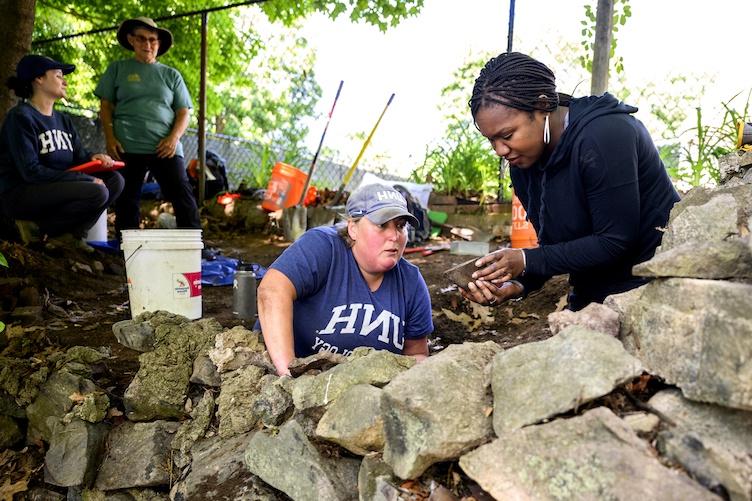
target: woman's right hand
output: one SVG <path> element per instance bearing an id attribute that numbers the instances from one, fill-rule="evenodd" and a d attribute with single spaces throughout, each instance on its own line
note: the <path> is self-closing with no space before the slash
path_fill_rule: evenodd
<path id="1" fill-rule="evenodd" d="M 118 160 L 122 160 L 120 154 L 124 153 L 124 149 L 117 139 L 113 138 L 107 139 L 106 144 L 106 148 L 107 152 L 113 159 Z"/>

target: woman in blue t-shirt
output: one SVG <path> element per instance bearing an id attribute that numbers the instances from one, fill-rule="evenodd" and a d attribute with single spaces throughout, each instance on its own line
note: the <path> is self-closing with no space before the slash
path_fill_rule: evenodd
<path id="1" fill-rule="evenodd" d="M 407 209 L 406 201 L 396 189 L 382 185 L 368 185 L 352 194 L 347 203 L 348 222 L 337 226 L 311 229 L 292 245 L 272 264 L 258 287 L 258 305 L 259 321 L 269 355 L 279 375 L 289 375 L 289 364 L 296 357 L 303 357 L 324 351 L 345 355 L 362 346 L 386 350 L 423 359 L 428 355 L 427 337 L 433 330 L 429 291 L 417 267 L 402 258 L 407 239 L 406 223 L 417 224 L 417 220 Z"/>
<path id="2" fill-rule="evenodd" d="M 22 101 L 8 112 L 0 132 L 0 205 L 5 213 L 13 219 L 35 221 L 43 235 L 57 236 L 68 232 L 81 239 L 97 220 L 102 212 L 117 198 L 123 187 L 123 178 L 115 171 L 105 171 L 93 175 L 67 171 L 70 167 L 92 160 L 101 160 L 103 167 L 113 167 L 112 157 L 102 153 L 91 155 L 83 146 L 70 118 L 53 110 L 55 102 L 66 96 L 67 83 L 64 76 L 74 71 L 75 66 L 61 63 L 41 55 L 26 55 L 18 63 L 15 76 L 11 77 L 7 84 Z"/>

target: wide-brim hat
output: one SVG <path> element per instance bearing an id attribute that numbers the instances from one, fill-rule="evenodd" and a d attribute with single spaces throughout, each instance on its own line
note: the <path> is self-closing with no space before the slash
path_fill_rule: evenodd
<path id="1" fill-rule="evenodd" d="M 57 69 L 61 70 L 64 75 L 72 72 L 76 69 L 74 65 L 62 63 L 45 56 L 31 54 L 23 56 L 16 66 L 16 75 L 19 80 L 23 81 L 30 82 L 36 78 L 45 74 L 49 70 Z"/>
<path id="2" fill-rule="evenodd" d="M 168 51 L 173 43 L 173 35 L 169 30 L 158 27 L 155 21 L 147 17 L 139 17 L 123 21 L 117 31 L 117 39 L 122 46 L 131 51 L 135 50 L 128 40 L 127 35 L 131 34 L 133 30 L 139 27 L 145 28 L 156 32 L 159 40 L 159 47 L 157 55 L 160 56 Z"/>
<path id="3" fill-rule="evenodd" d="M 402 217 L 406 219 L 414 226 L 418 225 L 418 219 L 408 211 L 406 200 L 400 192 L 390 186 L 379 184 L 370 184 L 362 187 L 350 195 L 346 205 L 346 209 L 349 216 L 355 218 L 365 217 L 373 223 L 379 225 L 396 218 Z"/>

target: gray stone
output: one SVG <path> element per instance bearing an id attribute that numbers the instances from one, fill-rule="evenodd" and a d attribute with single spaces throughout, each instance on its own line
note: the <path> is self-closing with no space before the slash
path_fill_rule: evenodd
<path id="1" fill-rule="evenodd" d="M 651 372 L 680 387 L 687 398 L 752 411 L 752 345 L 749 341 L 752 337 L 752 285 L 710 280 L 672 278 L 656 280 L 643 287 L 641 298 L 626 311 L 622 324 L 624 345 L 636 355 Z"/>
<path id="2" fill-rule="evenodd" d="M 461 457 L 459 463 L 464 472 L 496 499 L 535 500 L 708 500 L 718 498 L 684 475 L 664 466 L 655 458 L 647 444 L 634 434 L 625 423 L 606 408 L 599 407 L 574 418 L 556 420 L 546 424 L 531 426 L 501 434 L 499 438 Z"/>
<path id="3" fill-rule="evenodd" d="M 261 417 L 254 410 L 254 405 L 261 391 L 260 382 L 264 374 L 264 369 L 251 365 L 235 371 L 223 373 L 221 391 L 217 399 L 218 407 L 217 414 L 219 418 L 219 433 L 221 437 L 226 438 L 247 432 L 255 428 Z"/>
<path id="4" fill-rule="evenodd" d="M 579 326 L 573 326 L 546 340 L 517 346 L 496 355 L 493 360 L 491 381 L 494 401 L 493 426 L 497 435 L 509 430 L 535 423 L 560 413 L 568 411 L 610 392 L 617 386 L 641 374 L 642 368 L 640 361 L 626 352 L 620 342 L 610 335 L 592 331 Z"/>
<path id="5" fill-rule="evenodd" d="M 215 320 L 211 318 L 191 322 L 185 321 L 184 317 L 170 314 L 163 315 L 147 317 L 154 327 L 155 339 L 155 347 L 153 351 L 145 353 L 139 356 L 140 369 L 125 392 L 123 400 L 128 418 L 133 421 L 144 421 L 163 418 L 184 418 L 184 405 L 195 358 L 201 354 L 205 354 L 210 346 L 214 344 L 215 335 L 223 330 L 221 325 Z M 156 319 L 162 319 L 163 323 L 158 323 Z M 143 318 L 141 314 L 137 319 Z"/>
<path id="6" fill-rule="evenodd" d="M 49 442 L 52 435 L 53 427 L 73 408 L 74 402 L 69 397 L 75 393 L 84 394 L 98 391 L 97 387 L 89 380 L 63 370 L 54 372 L 42 387 L 37 397 L 32 404 L 28 406 L 26 410 L 29 423 L 27 435 L 29 441 L 34 442 L 40 439 Z"/>
<path id="7" fill-rule="evenodd" d="M 193 371 L 189 382 L 213 387 L 219 387 L 221 384 L 221 378 L 216 367 L 209 357 L 208 355 L 200 355 L 194 360 L 193 367 Z"/>
<path id="8" fill-rule="evenodd" d="M 678 426 L 665 428 L 658 436 L 658 447 L 669 458 L 679 463 L 696 479 L 709 488 L 717 489 L 720 485 L 733 501 L 752 499 L 752 412 L 726 409 L 718 406 L 693 402 L 683 398 L 678 390 L 661 391 L 650 399 L 649 404 L 670 418 Z"/>
<path id="9" fill-rule="evenodd" d="M 110 402 L 108 397 L 105 393 L 99 392 L 95 392 L 93 393 L 88 393 L 83 396 L 83 400 L 75 406 L 72 412 L 74 416 L 90 423 L 95 423 L 100 422 L 105 418 Z"/>
<path id="10" fill-rule="evenodd" d="M 323 407 L 337 399 L 339 395 L 352 386 L 360 384 L 368 384 L 379 387 L 384 386 L 397 375 L 405 371 L 414 365 L 416 360 L 412 357 L 399 355 L 383 350 L 358 351 L 356 356 L 349 357 L 347 362 L 336 366 L 316 376 L 303 376 L 297 379 L 293 391 L 293 399 L 296 409 L 303 410 L 315 407 Z"/>
<path id="11" fill-rule="evenodd" d="M 207 390 L 199 402 L 191 412 L 191 419 L 182 422 L 171 443 L 171 448 L 179 451 L 183 454 L 187 454 L 190 450 L 194 443 L 204 436 L 209 426 L 214 412 L 215 402 L 212 392 Z"/>
<path id="12" fill-rule="evenodd" d="M 659 417 L 653 414 L 645 412 L 634 412 L 636 413 L 625 414 L 622 418 L 629 427 L 636 433 L 651 433 L 658 427 L 661 421 Z"/>
<path id="13" fill-rule="evenodd" d="M 105 442 L 110 426 L 103 424 L 93 424 L 76 419 L 66 425 L 58 425 L 50 441 L 50 446 L 45 456 L 44 475 L 45 482 L 62 487 L 81 486 L 89 486 L 94 480 L 103 455 Z"/>
<path id="14" fill-rule="evenodd" d="M 552 333 L 556 334 L 568 327 L 572 325 L 578 325 L 597 332 L 601 332 L 607 334 L 617 337 L 619 333 L 619 314 L 612 309 L 602 304 L 596 303 L 591 303 L 581 310 L 576 312 L 569 310 L 565 310 L 549 314 L 547 319 Z"/>
<path id="15" fill-rule="evenodd" d="M 280 490 L 297 501 L 342 500 L 357 499 L 357 477 L 360 461 L 346 458 L 332 459 L 323 457 L 308 439 L 299 424 L 291 419 L 281 427 L 276 435 L 264 431 L 256 433 L 251 439 L 245 454 L 245 462 L 251 472 L 273 487 Z"/>
<path id="16" fill-rule="evenodd" d="M 28 501 L 66 501 L 66 496 L 57 492 L 39 487 L 34 487 L 25 492 L 25 499 Z"/>
<path id="17" fill-rule="evenodd" d="M 365 455 L 371 452 L 382 451 L 384 446 L 384 427 L 380 406 L 382 390 L 370 385 L 357 385 L 349 388 L 335 401 L 330 405 L 318 424 L 316 431 L 316 435 L 324 439 L 338 444 L 356 454 Z"/>
<path id="18" fill-rule="evenodd" d="M 395 474 L 402 478 L 417 478 L 433 463 L 453 459 L 487 441 L 493 434 L 491 419 L 492 402 L 489 390 L 490 379 L 488 366 L 493 356 L 502 349 L 493 342 L 452 345 L 409 370 L 398 375 L 383 389 L 382 404 L 385 432 L 384 461 L 393 468 Z"/>
<path id="19" fill-rule="evenodd" d="M 39 367 L 30 360 L 0 356 L 0 406 L 5 414 L 20 417 L 24 416 L 23 409 L 33 402 L 38 395 L 42 385 L 47 381 L 50 371 L 46 366 Z M 6 331 L 14 327 L 6 327 Z"/>
<path id="20" fill-rule="evenodd" d="M 209 350 L 208 355 L 217 368 L 219 373 L 240 369 L 250 364 L 258 365 L 257 362 L 265 350 L 260 332 L 256 331 L 251 331 L 242 326 L 236 326 L 231 329 L 220 333 L 216 336 L 214 346 Z"/>
<path id="21" fill-rule="evenodd" d="M 254 432 L 225 439 L 216 437 L 198 442 L 191 452 L 193 459 L 189 474 L 174 486 L 170 496 L 173 501 L 185 501 L 197 499 L 203 499 L 215 501 L 254 500 L 254 501 L 277 500 L 280 496 L 256 476 L 250 473 L 244 463 L 244 453 Z"/>
<path id="22" fill-rule="evenodd" d="M 0 449 L 10 448 L 19 442 L 24 437 L 16 421 L 11 417 L 3 415 L 0 415 Z"/>
<path id="23" fill-rule="evenodd" d="M 734 179 L 742 178 L 752 164 L 752 151 L 745 152 L 739 151 L 735 151 L 718 158 L 718 163 L 720 183 L 725 184 Z"/>
<path id="24" fill-rule="evenodd" d="M 112 330 L 118 342 L 124 346 L 140 352 L 146 352 L 151 351 L 154 347 L 154 329 L 150 323 L 133 320 L 123 320 L 113 324 Z"/>
<path id="25" fill-rule="evenodd" d="M 673 208 L 670 215 L 668 227 L 663 236 L 661 244 L 655 253 L 658 254 L 688 242 L 696 243 L 716 241 L 724 241 L 733 236 L 741 237 L 741 227 L 748 225 L 748 217 L 744 208 L 752 207 L 752 185 L 743 185 L 713 189 L 698 187 L 692 189 Z"/>
<path id="26" fill-rule="evenodd" d="M 658 254 L 650 260 L 633 267 L 633 274 L 638 276 L 657 277 L 679 277 L 713 279 L 746 278 L 752 278 L 752 252 L 747 239 L 732 238 L 726 241 L 694 242 L 688 242 Z"/>
<path id="27" fill-rule="evenodd" d="M 387 485 L 400 481 L 393 473 L 390 466 L 383 461 L 380 457 L 374 455 L 370 455 L 363 458 L 358 475 L 358 481 L 359 501 L 372 501 L 385 494 L 376 490 L 382 485 L 378 480 L 386 480 Z"/>
<path id="28" fill-rule="evenodd" d="M 268 374 L 263 376 L 260 382 L 261 390 L 253 405 L 253 414 L 258 416 L 264 426 L 278 426 L 288 418 L 294 410 L 293 406 L 292 397 L 290 393 L 291 389 L 286 387 L 286 384 L 291 378 L 280 378 L 274 375 Z"/>
<path id="29" fill-rule="evenodd" d="M 170 444 L 180 423 L 161 421 L 142 423 L 126 422 L 111 430 L 107 440 L 107 452 L 94 485 L 98 490 L 108 490 L 165 485 L 170 484 Z"/>

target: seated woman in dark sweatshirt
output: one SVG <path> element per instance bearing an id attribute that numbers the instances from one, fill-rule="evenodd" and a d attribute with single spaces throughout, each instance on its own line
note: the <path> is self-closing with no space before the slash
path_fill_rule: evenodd
<path id="1" fill-rule="evenodd" d="M 114 161 L 106 154 L 91 155 L 82 145 L 69 117 L 53 110 L 57 100 L 66 96 L 66 75 L 74 70 L 75 66 L 61 63 L 40 55 L 26 55 L 18 63 L 15 76 L 10 78 L 7 84 L 22 101 L 8 112 L 0 132 L 0 208 L 10 217 L 17 220 L 29 220 L 37 223 L 42 234 L 52 237 L 68 233 L 77 238 L 83 238 L 105 209 L 117 198 L 123 187 L 123 179 L 116 171 L 105 171 L 92 175 L 67 171 L 70 167 L 92 160 L 101 160 L 103 167 L 112 167 Z"/>
<path id="2" fill-rule="evenodd" d="M 524 295 L 538 288 L 552 275 L 568 274 L 572 288 L 569 297 L 569 309 L 578 310 L 592 302 L 601 302 L 609 295 L 626 291 L 644 284 L 645 279 L 631 275 L 632 266 L 651 258 L 662 239 L 662 229 L 667 223 L 671 209 L 679 198 L 645 126 L 631 115 L 638 109 L 624 104 L 609 94 L 579 98 L 556 93 L 554 73 L 542 63 L 521 53 L 504 53 L 488 61 L 475 82 L 470 107 L 477 128 L 490 142 L 496 153 L 510 163 L 512 184 L 538 235 L 539 247 L 528 249 L 503 249 L 479 259 L 473 281 L 462 295 L 484 305 Z"/>

